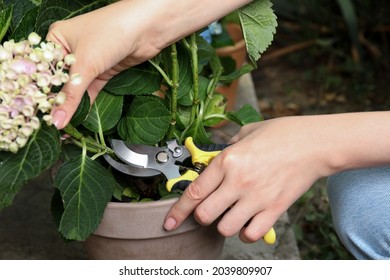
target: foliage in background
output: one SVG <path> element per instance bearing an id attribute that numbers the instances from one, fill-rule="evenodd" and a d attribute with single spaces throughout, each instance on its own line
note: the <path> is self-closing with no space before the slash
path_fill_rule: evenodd
<path id="1" fill-rule="evenodd" d="M 280 20 L 279 26 L 281 30 L 288 33 L 299 41 L 303 40 L 314 39 L 315 43 L 345 59 L 351 59 L 356 62 L 389 57 L 388 46 L 386 35 L 388 36 L 390 20 L 388 16 L 390 9 L 390 3 L 385 0 L 372 1 L 368 0 L 320 0 L 316 1 L 304 0 L 298 0 L 286 1 L 276 0 L 273 1 L 276 12 Z"/>

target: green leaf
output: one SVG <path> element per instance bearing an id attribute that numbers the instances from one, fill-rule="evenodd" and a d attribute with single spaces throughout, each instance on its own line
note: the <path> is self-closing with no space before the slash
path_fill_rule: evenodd
<path id="1" fill-rule="evenodd" d="M 261 54 L 267 49 L 273 40 L 277 25 L 277 18 L 272 9 L 272 4 L 270 0 L 255 0 L 238 10 L 241 24 L 249 58 L 253 65 L 256 66 Z"/>
<path id="2" fill-rule="evenodd" d="M 227 100 L 225 96 L 225 95 L 215 92 L 211 100 L 208 102 L 203 115 L 203 125 L 206 126 L 212 126 L 217 124 L 220 123 L 225 115 L 225 112 Z"/>
<path id="3" fill-rule="evenodd" d="M 11 19 L 10 31 L 13 32 L 20 23 L 21 22 L 23 17 L 31 10 L 37 7 L 39 3 L 35 3 L 35 1 L 31 0 L 22 0 L 24 1 L 18 0 L 6 0 L 4 1 L 6 6 L 12 6 L 13 8 L 12 21 Z M 14 38 L 13 35 L 12 38 Z"/>
<path id="4" fill-rule="evenodd" d="M 130 68 L 120 73 L 112 78 L 106 85 L 104 89 L 109 92 L 113 94 L 120 95 L 141 95 L 150 94 L 160 89 L 162 79 L 159 73 L 148 61 L 139 65 Z"/>
<path id="5" fill-rule="evenodd" d="M 236 70 L 232 72 L 228 75 L 221 76 L 220 81 L 224 83 L 230 83 L 233 81 L 238 79 L 242 76 L 246 74 L 251 72 L 254 68 L 253 65 L 249 64 L 244 64 L 241 68 Z"/>
<path id="6" fill-rule="evenodd" d="M 78 157 L 82 152 L 82 148 L 77 146 L 73 144 L 64 144 L 62 145 L 61 160 L 64 161 L 69 161 L 70 159 Z"/>
<path id="7" fill-rule="evenodd" d="M 118 123 L 118 133 L 123 140 L 138 144 L 147 144 L 152 145 L 156 144 L 163 139 L 169 127 L 171 119 L 171 114 L 170 112 L 160 98 L 153 96 L 138 96 L 134 98 L 127 115 Z"/>
<path id="8" fill-rule="evenodd" d="M 114 127 L 118 122 L 122 114 L 123 96 L 118 96 L 101 91 L 93 104 L 91 109 L 87 117 L 83 123 L 83 125 L 90 130 L 96 132 L 103 132 L 108 130 Z"/>
<path id="9" fill-rule="evenodd" d="M 11 23 L 12 16 L 13 6 L 10 6 L 6 8 L 1 10 L 0 11 L 0 41 L 1 41 L 7 32 L 8 29 Z"/>
<path id="10" fill-rule="evenodd" d="M 176 116 L 176 122 L 177 120 L 176 127 L 177 129 L 182 131 L 183 130 L 184 130 L 189 126 L 191 118 L 192 106 L 178 106 Z"/>
<path id="11" fill-rule="evenodd" d="M 60 153 L 60 139 L 58 131 L 55 127 L 51 126 L 49 127 L 44 123 L 42 123 L 42 127 L 33 134 L 26 146 L 15 154 L 7 152 L 0 152 L 0 209 L 11 204 L 14 197 L 26 182 L 36 177 L 53 165 L 59 159 Z"/>
<path id="12" fill-rule="evenodd" d="M 177 44 L 178 57 L 179 71 L 179 83 L 178 94 L 177 99 L 178 97 L 178 102 L 183 98 L 187 97 L 192 89 L 193 85 L 193 79 L 191 61 L 190 54 L 186 48 L 180 44 Z"/>
<path id="13" fill-rule="evenodd" d="M 199 100 L 202 101 L 206 99 L 208 86 L 210 82 L 208 79 L 202 76 L 198 76 L 198 83 L 199 87 L 198 88 Z M 177 100 L 177 103 L 180 105 L 187 106 L 191 106 L 193 103 L 193 95 L 194 97 L 193 89 L 190 87 L 185 90 L 190 90 L 186 94 L 181 96 L 182 97 Z"/>
<path id="14" fill-rule="evenodd" d="M 197 45 L 198 51 L 197 49 L 198 58 L 198 62 L 199 72 L 201 72 L 203 67 L 207 65 L 212 59 L 212 57 L 217 57 L 217 55 L 214 48 L 201 36 L 197 36 Z"/>
<path id="15" fill-rule="evenodd" d="M 190 53 L 187 48 L 184 47 L 183 44 L 176 44 L 177 50 L 177 54 L 179 73 L 179 77 L 178 84 L 179 84 L 177 96 L 178 103 L 184 105 L 192 104 L 192 99 L 190 93 L 192 89 L 193 83 L 192 67 L 191 62 L 191 57 Z M 164 49 L 162 58 L 167 69 L 165 70 L 168 74 L 168 77 L 172 73 L 173 69 L 173 64 L 172 66 L 171 60 L 170 47 Z M 170 91 L 166 92 L 169 96 Z"/>
<path id="16" fill-rule="evenodd" d="M 213 142 L 210 140 L 210 136 L 205 129 L 200 118 L 196 120 L 198 121 L 192 123 L 190 127 L 186 130 L 182 138 L 184 139 L 190 136 L 193 137 L 194 142 L 198 144 L 209 144 Z"/>
<path id="17" fill-rule="evenodd" d="M 262 116 L 250 105 L 246 103 L 239 111 L 235 112 L 228 112 L 227 115 L 228 119 L 235 122 L 239 125 L 242 126 L 247 124 L 256 122 L 261 121 L 263 120 Z"/>
<path id="18" fill-rule="evenodd" d="M 110 172 L 99 164 L 88 157 L 80 155 L 80 156 L 64 163 L 59 169 L 53 184 L 60 190 L 62 198 L 64 209 L 60 223 L 59 230 L 62 235 L 68 239 L 81 241 L 86 239 L 89 235 L 95 231 L 101 221 L 106 205 L 111 199 L 116 182 Z"/>
<path id="19" fill-rule="evenodd" d="M 343 18 L 347 26 L 350 38 L 356 49 L 358 50 L 360 57 L 362 57 L 362 47 L 359 38 L 359 28 L 358 21 L 353 2 L 350 0 L 337 0 L 337 2 L 339 6 L 343 16 Z"/>
<path id="20" fill-rule="evenodd" d="M 81 124 L 86 118 L 89 112 L 91 107 L 90 102 L 90 98 L 88 93 L 86 92 L 85 92 L 79 105 L 75 113 L 72 117 L 71 122 L 71 124 L 75 127 Z"/>
<path id="21" fill-rule="evenodd" d="M 16 27 L 12 35 L 12 38 L 16 41 L 23 40 L 21 39 L 26 39 L 31 32 L 35 31 L 35 29 L 36 15 L 39 8 L 40 7 L 34 7 L 34 8 L 25 12 L 19 23 Z"/>

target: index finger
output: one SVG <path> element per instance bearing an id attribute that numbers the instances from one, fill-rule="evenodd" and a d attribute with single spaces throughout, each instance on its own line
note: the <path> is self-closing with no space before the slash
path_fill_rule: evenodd
<path id="1" fill-rule="evenodd" d="M 168 213 L 165 220 L 164 227 L 168 231 L 176 229 L 195 209 L 198 205 L 212 193 L 216 190 L 223 180 L 224 175 L 222 172 L 218 172 L 217 163 L 219 157 L 217 156 L 199 177 L 190 184 L 186 189 L 178 201 L 173 205 L 171 209 Z"/>

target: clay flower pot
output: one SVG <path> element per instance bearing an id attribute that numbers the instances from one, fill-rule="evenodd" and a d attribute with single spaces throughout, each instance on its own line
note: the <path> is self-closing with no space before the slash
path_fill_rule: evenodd
<path id="1" fill-rule="evenodd" d="M 169 232 L 163 229 L 163 225 L 165 217 L 167 213 L 177 198 L 158 201 L 135 203 L 126 203 L 110 202 L 106 208 L 102 222 L 94 233 L 85 242 L 85 249 L 90 259 L 142 259 L 140 260 L 152 259 L 220 259 L 225 239 L 217 230 L 215 224 L 206 227 L 199 224 L 190 216 L 177 230 Z"/>

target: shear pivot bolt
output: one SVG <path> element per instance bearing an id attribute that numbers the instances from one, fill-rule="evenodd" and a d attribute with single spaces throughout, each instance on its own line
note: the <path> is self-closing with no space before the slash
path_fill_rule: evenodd
<path id="1" fill-rule="evenodd" d="M 169 158 L 169 155 L 165 152 L 161 152 L 157 154 L 156 158 L 157 162 L 162 163 L 164 163 L 168 162 Z"/>

